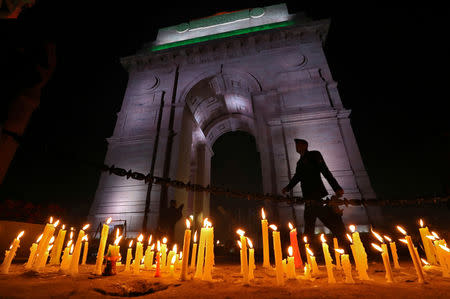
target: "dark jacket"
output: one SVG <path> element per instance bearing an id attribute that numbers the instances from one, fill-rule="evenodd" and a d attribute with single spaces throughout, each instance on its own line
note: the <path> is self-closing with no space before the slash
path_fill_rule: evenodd
<path id="1" fill-rule="evenodd" d="M 306 151 L 304 155 L 297 161 L 296 172 L 286 187 L 289 191 L 300 181 L 304 199 L 316 199 L 324 197 L 329 194 L 328 193 L 323 183 L 320 174 L 322 174 L 327 180 L 335 192 L 340 189 L 342 189 L 329 170 L 320 152 L 318 151 Z"/>

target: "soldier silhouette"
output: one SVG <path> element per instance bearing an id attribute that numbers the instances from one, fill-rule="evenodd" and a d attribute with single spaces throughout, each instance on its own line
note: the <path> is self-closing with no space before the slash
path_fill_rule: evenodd
<path id="1" fill-rule="evenodd" d="M 289 191 L 300 181 L 304 199 L 306 200 L 304 214 L 304 222 L 305 224 L 304 233 L 311 241 L 315 241 L 314 237 L 315 223 L 318 217 L 324 225 L 330 229 L 332 233 L 336 236 L 342 245 L 349 243 L 345 237 L 346 231 L 345 225 L 342 220 L 342 211 L 336 206 L 330 206 L 323 203 L 322 198 L 329 195 L 322 181 L 320 174 L 325 177 L 335 192 L 335 196 L 339 198 L 345 193 L 329 170 L 320 152 L 308 150 L 308 142 L 303 139 L 295 139 L 296 150 L 301 156 L 297 164 L 295 173 L 287 186 L 282 189 L 283 194 Z"/>

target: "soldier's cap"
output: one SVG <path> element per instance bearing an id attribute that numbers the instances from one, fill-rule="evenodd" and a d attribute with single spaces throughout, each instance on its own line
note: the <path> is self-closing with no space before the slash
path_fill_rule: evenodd
<path id="1" fill-rule="evenodd" d="M 297 145 L 297 143 L 301 143 L 307 145 L 308 145 L 308 142 L 306 140 L 302 139 L 299 139 L 298 138 L 294 139 L 294 140 Z"/>

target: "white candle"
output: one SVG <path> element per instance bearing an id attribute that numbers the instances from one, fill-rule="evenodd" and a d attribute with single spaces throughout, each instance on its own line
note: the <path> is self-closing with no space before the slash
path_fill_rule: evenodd
<path id="1" fill-rule="evenodd" d="M 53 247 L 51 253 L 50 264 L 54 265 L 58 265 L 60 261 L 61 253 L 63 246 L 66 233 L 65 226 L 66 225 L 62 225 L 61 229 L 59 231 Z"/>
<path id="2" fill-rule="evenodd" d="M 41 234 L 38 238 L 35 244 L 34 242 L 30 248 L 30 254 L 27 262 L 25 266 L 25 269 L 31 269 L 32 266 L 36 255 L 37 247 L 38 249 L 38 244 L 43 236 L 43 234 Z"/>
<path id="3" fill-rule="evenodd" d="M 16 254 L 16 252 L 20 244 L 20 238 L 23 236 L 24 232 L 25 231 L 21 231 L 18 235 L 13 241 L 12 247 L 11 245 L 8 255 L 5 258 L 0 268 L 1 268 L 1 271 L 0 272 L 3 274 L 8 274 L 11 263 Z"/>
<path id="4" fill-rule="evenodd" d="M 38 271 L 40 270 L 39 267 L 42 263 L 42 261 L 45 257 L 45 253 L 48 248 L 49 242 L 51 238 L 52 237 L 56 227 L 53 223 L 53 219 L 54 218 L 50 217 L 50 223 L 47 223 L 44 228 L 43 235 L 43 236 L 40 242 L 39 242 L 36 254 L 32 268 L 33 270 Z"/>
<path id="5" fill-rule="evenodd" d="M 97 254 L 96 263 L 94 271 L 94 274 L 99 275 L 103 274 L 102 273 L 102 267 L 103 263 L 106 244 L 109 233 L 109 225 L 112 220 L 111 216 L 110 218 L 108 218 L 105 224 L 103 224 L 100 238 L 98 251 Z"/>
<path id="6" fill-rule="evenodd" d="M 78 266 L 81 253 L 82 240 L 85 235 L 85 231 L 89 226 L 89 224 L 86 224 L 80 231 L 78 235 L 77 240 L 75 244 L 74 251 L 72 255 L 72 258 L 69 269 L 69 274 L 74 275 L 78 274 Z"/>
<path id="7" fill-rule="evenodd" d="M 418 260 L 414 250 L 414 246 L 412 242 L 411 237 L 407 235 L 406 231 L 400 226 L 396 226 L 398 230 L 405 235 L 406 242 L 415 268 L 419 283 L 424 283 L 424 279 L 422 267 L 420 265 L 420 261 Z"/>

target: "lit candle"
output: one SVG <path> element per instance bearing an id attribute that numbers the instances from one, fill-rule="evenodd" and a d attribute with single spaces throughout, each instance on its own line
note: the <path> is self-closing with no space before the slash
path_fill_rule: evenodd
<path id="1" fill-rule="evenodd" d="M 157 247 L 156 262 L 156 269 L 154 277 L 160 277 L 160 272 L 161 250 L 160 252 L 161 248 L 160 242 L 158 239 L 157 243 Z"/>
<path id="2" fill-rule="evenodd" d="M 52 236 L 51 240 L 50 238 L 49 247 L 48 245 L 47 249 L 44 254 L 44 258 L 42 260 L 41 258 L 41 263 L 42 264 L 38 265 L 38 270 L 42 270 L 45 266 L 49 255 L 50 250 L 52 249 L 54 240 L 55 240 L 54 236 Z"/>
<path id="3" fill-rule="evenodd" d="M 333 272 L 333 265 L 332 260 L 326 240 L 323 233 L 322 235 L 321 233 L 321 237 L 323 252 L 326 265 L 327 272 L 328 278 L 328 283 L 336 283 Z"/>
<path id="4" fill-rule="evenodd" d="M 70 266 L 71 262 L 73 249 L 74 247 L 73 240 L 69 240 L 66 248 L 65 248 L 61 263 L 61 265 L 60 269 L 64 272 L 68 270 Z"/>
<path id="5" fill-rule="evenodd" d="M 52 222 L 53 222 L 53 217 L 50 217 L 50 222 L 45 225 L 42 238 L 38 245 L 36 256 L 33 263 L 32 269 L 36 271 L 38 271 L 39 265 L 41 265 L 42 261 L 45 257 L 45 253 L 48 248 L 49 242 L 51 238 L 52 237 L 56 227 Z"/>
<path id="6" fill-rule="evenodd" d="M 170 260 L 169 276 L 172 278 L 174 277 L 174 264 L 176 260 L 176 255 L 173 255 L 171 259 Z"/>
<path id="7" fill-rule="evenodd" d="M 416 272 L 416 273 L 418 277 L 418 282 L 420 283 L 424 283 L 424 278 L 422 269 L 420 266 L 420 261 L 419 261 L 414 248 L 411 237 L 407 235 L 406 231 L 400 226 L 397 226 L 397 230 L 398 230 L 403 234 L 405 235 L 406 244 L 407 244 Z"/>
<path id="8" fill-rule="evenodd" d="M 441 265 L 442 267 L 443 262 L 441 259 L 440 251 L 438 249 L 440 243 L 439 236 L 434 232 L 432 232 L 432 235 L 428 235 L 427 238 L 429 238 L 433 243 L 433 247 L 436 254 L 436 259 L 440 266 Z"/>
<path id="9" fill-rule="evenodd" d="M 165 268 L 167 264 L 167 239 L 165 236 L 162 241 L 161 250 L 161 269 L 165 269 Z"/>
<path id="10" fill-rule="evenodd" d="M 183 247 L 183 253 L 180 278 L 182 280 L 186 280 L 187 276 L 188 265 L 189 257 L 190 243 L 191 237 L 190 222 L 187 218 L 186 221 L 186 228 L 184 236 Z"/>
<path id="11" fill-rule="evenodd" d="M 108 249 L 108 253 L 107 255 L 111 257 L 119 257 L 120 255 L 120 248 L 119 243 L 123 236 L 122 235 L 118 235 L 120 234 L 120 230 L 118 228 L 116 232 L 116 237 L 114 242 L 112 246 L 111 244 Z"/>
<path id="12" fill-rule="evenodd" d="M 244 272 L 243 270 L 243 266 L 242 251 L 242 244 L 240 240 L 238 240 L 237 243 L 240 249 L 239 254 L 240 252 L 240 273 L 242 276 Z"/>
<path id="13" fill-rule="evenodd" d="M 13 240 L 12 247 L 11 246 L 8 254 L 5 258 L 0 268 L 1 268 L 1 271 L 0 272 L 3 274 L 8 274 L 11 263 L 16 254 L 16 252 L 20 244 L 20 238 L 23 236 L 24 232 L 25 231 L 21 231 L 15 239 Z"/>
<path id="14" fill-rule="evenodd" d="M 104 225 L 103 223 L 101 234 L 99 245 L 94 272 L 94 274 L 99 275 L 103 274 L 102 273 L 102 267 L 103 263 L 106 244 L 109 232 L 109 225 L 112 220 L 111 216 L 110 219 L 109 217 Z"/>
<path id="15" fill-rule="evenodd" d="M 140 269 L 140 264 L 143 257 L 143 246 L 142 242 L 144 237 L 141 233 L 137 239 L 136 247 L 135 256 L 133 267 L 133 271 L 135 274 L 139 273 Z"/>
<path id="16" fill-rule="evenodd" d="M 55 265 L 59 265 L 60 261 L 61 254 L 63 247 L 65 236 L 66 234 L 65 225 L 62 225 L 61 229 L 59 231 L 53 247 L 51 253 L 50 264 Z"/>
<path id="17" fill-rule="evenodd" d="M 287 278 L 290 279 L 294 279 L 296 278 L 295 269 L 295 256 L 294 258 L 293 253 L 294 251 L 292 245 L 288 247 L 288 252 L 289 256 L 287 258 Z"/>
<path id="18" fill-rule="evenodd" d="M 277 285 L 280 286 L 284 285 L 284 275 L 282 263 L 282 253 L 281 249 L 280 232 L 277 231 L 277 226 L 273 225 L 268 226 L 273 230 L 272 234 L 273 238 L 273 242 L 275 261 L 276 269 Z"/>
<path id="19" fill-rule="evenodd" d="M 236 231 L 239 236 L 240 234 L 240 241 L 242 246 L 241 253 L 242 251 L 241 258 L 241 266 L 243 277 L 243 283 L 246 284 L 248 283 L 249 279 L 248 275 L 249 271 L 247 255 L 247 242 L 244 231 L 240 229 Z"/>
<path id="20" fill-rule="evenodd" d="M 309 254 L 308 253 L 309 246 L 308 241 L 306 235 L 305 237 L 304 235 L 303 240 L 305 244 L 305 250 L 307 259 L 307 263 L 311 266 L 311 259 Z"/>
<path id="21" fill-rule="evenodd" d="M 195 274 L 194 278 L 202 278 L 203 274 L 204 260 L 205 251 L 206 239 L 206 228 L 205 228 L 207 221 L 207 217 L 204 221 L 203 227 L 201 228 L 199 244 L 198 249 L 197 258 L 197 262 Z"/>
<path id="22" fill-rule="evenodd" d="M 426 256 L 428 262 L 432 264 L 437 264 L 437 262 L 435 254 L 435 250 L 434 250 L 432 241 L 428 238 L 426 236 L 430 235 L 430 233 L 428 227 L 424 227 L 424 223 L 422 219 L 420 219 L 419 222 L 420 226 L 419 230 L 421 237 L 424 249 Z"/>
<path id="23" fill-rule="evenodd" d="M 270 268 L 269 251 L 268 229 L 268 222 L 265 215 L 264 209 L 262 207 L 261 212 L 262 218 L 261 223 L 262 227 L 262 231 L 263 251 L 263 267 L 268 268 Z"/>
<path id="24" fill-rule="evenodd" d="M 341 269 L 340 257 L 340 253 L 339 252 L 335 250 L 336 267 L 337 270 Z M 334 237 L 333 240 L 333 244 L 335 249 L 338 248 L 339 248 L 339 246 L 337 238 Z"/>
<path id="25" fill-rule="evenodd" d="M 311 267 L 307 262 L 304 267 L 304 279 L 306 279 L 311 280 L 312 279 L 311 274 Z"/>
<path id="26" fill-rule="evenodd" d="M 153 263 L 153 255 L 154 255 L 152 247 L 151 248 L 152 235 L 150 235 L 148 241 L 147 247 L 145 251 L 144 260 L 144 269 L 149 270 L 150 270 Z"/>
<path id="27" fill-rule="evenodd" d="M 355 282 L 352 277 L 352 273 L 351 264 L 349 259 L 349 255 L 345 253 L 343 249 L 335 249 L 340 255 L 342 266 L 343 271 L 344 269 L 345 279 L 345 283 L 351 283 L 351 284 L 355 283 Z"/>
<path id="28" fill-rule="evenodd" d="M 196 259 L 197 249 L 197 231 L 195 231 L 193 239 L 193 245 L 191 259 L 191 263 L 190 267 L 193 271 L 195 268 Z"/>
<path id="29" fill-rule="evenodd" d="M 381 252 L 381 254 L 383 262 L 385 269 L 386 275 L 386 279 L 388 283 L 392 283 L 393 282 L 392 271 L 390 265 L 389 258 L 388 260 L 387 248 L 386 244 L 381 244 L 384 245 L 384 248 L 383 248 L 378 245 L 374 243 L 370 244 L 377 250 Z"/>
<path id="30" fill-rule="evenodd" d="M 132 256 L 132 250 L 133 240 L 131 240 L 129 244 L 129 246 L 127 250 L 126 262 L 125 267 L 125 272 L 130 272 L 130 267 Z"/>
<path id="31" fill-rule="evenodd" d="M 391 238 L 385 235 L 383 236 L 389 243 L 390 247 L 393 261 L 395 270 L 396 269 L 400 269 L 401 268 L 398 261 L 398 257 L 397 250 L 395 242 L 393 242 Z"/>
<path id="32" fill-rule="evenodd" d="M 254 250 L 252 242 L 248 237 L 247 240 L 249 247 L 249 274 L 248 276 L 249 280 L 253 280 L 254 278 L 254 270 L 256 267 L 255 265 Z"/>
<path id="33" fill-rule="evenodd" d="M 207 221 L 206 228 L 205 226 L 206 231 L 205 250 L 205 264 L 203 273 L 202 280 L 212 281 L 212 270 L 214 263 L 214 231 L 211 222 Z"/>
<path id="34" fill-rule="evenodd" d="M 84 241 L 84 247 L 82 259 L 82 263 L 80 264 L 84 265 L 86 264 L 88 249 L 88 235 L 86 235 L 83 237 Z"/>
<path id="35" fill-rule="evenodd" d="M 360 239 L 359 234 L 356 230 L 356 228 L 354 225 L 350 225 L 350 229 L 352 233 L 352 238 L 347 233 L 347 236 L 351 243 L 350 245 L 358 274 L 360 280 L 370 280 L 370 279 L 367 273 L 368 268 L 367 259 L 367 255 L 364 247 Z"/>
<path id="36" fill-rule="evenodd" d="M 85 230 L 89 227 L 89 224 L 86 224 L 80 231 L 78 235 L 77 241 L 76 241 L 73 254 L 72 253 L 72 258 L 69 269 L 70 274 L 73 275 L 78 274 L 78 266 L 81 252 L 82 240 L 85 234 Z"/>
<path id="37" fill-rule="evenodd" d="M 295 263 L 295 268 L 303 268 L 303 264 L 300 253 L 298 245 L 297 232 L 296 228 L 294 228 L 292 224 L 289 221 L 288 225 L 290 229 L 290 242 L 293 249 L 293 255 Z"/>
<path id="38" fill-rule="evenodd" d="M 169 265 L 170 267 L 170 263 L 174 255 L 175 256 L 177 252 L 177 246 L 175 243 L 172 249 L 173 250 L 170 250 L 167 256 L 167 260 L 169 263 Z"/>
<path id="39" fill-rule="evenodd" d="M 443 273 L 443 277 L 450 277 L 450 250 L 446 245 L 444 240 L 440 240 L 439 244 L 438 249 L 440 253 L 442 263 L 441 266 Z"/>
<path id="40" fill-rule="evenodd" d="M 310 247 L 306 248 L 307 253 L 310 257 L 311 265 L 312 274 L 316 275 L 320 273 L 319 269 L 316 262 L 315 257 L 311 249 L 309 248 Z"/>
<path id="41" fill-rule="evenodd" d="M 38 238 L 36 242 L 32 244 L 32 245 L 30 248 L 30 254 L 27 262 L 25 266 L 25 269 L 31 269 L 33 263 L 36 255 L 37 247 L 38 249 L 38 244 L 43 236 L 43 234 L 41 234 Z"/>

